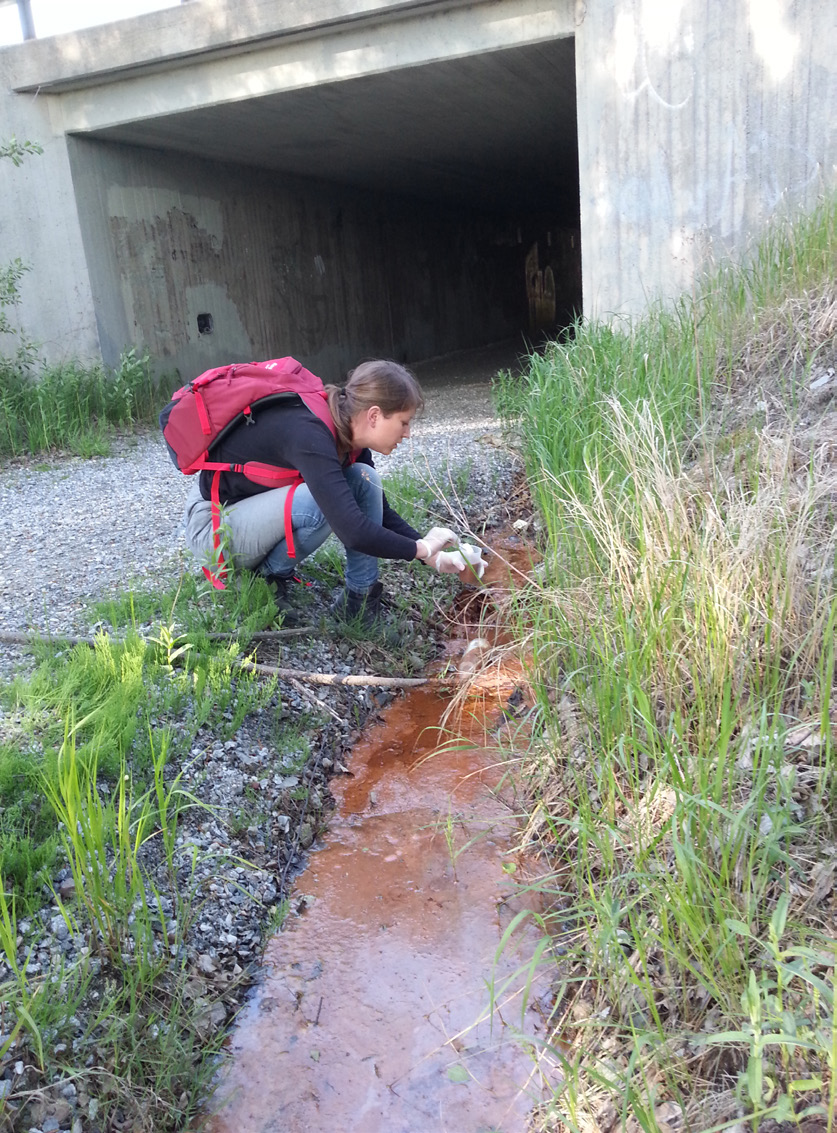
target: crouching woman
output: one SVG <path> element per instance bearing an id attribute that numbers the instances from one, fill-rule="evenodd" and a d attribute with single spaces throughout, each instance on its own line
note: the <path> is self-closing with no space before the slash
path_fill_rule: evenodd
<path id="1" fill-rule="evenodd" d="M 409 435 L 413 418 L 423 404 L 422 392 L 412 373 L 392 360 L 362 362 L 349 376 L 345 387 L 326 386 L 327 402 L 335 433 L 294 394 L 265 405 L 225 433 L 213 449 L 213 460 L 234 465 L 259 462 L 298 471 L 304 481 L 295 488 L 290 508 L 291 540 L 285 528 L 287 487 L 267 488 L 236 471 L 221 472 L 217 493 L 223 508 L 225 555 L 236 567 L 256 571 L 275 587 L 278 608 L 288 614 L 288 590 L 297 566 L 333 533 L 346 550 L 345 587 L 331 609 L 346 619 L 362 618 L 364 624 L 372 625 L 380 613 L 382 587 L 378 577 L 378 559 L 419 560 L 449 572 L 441 553 L 455 538 L 450 530 L 435 527 L 423 537 L 388 504 L 371 452 L 388 455 Z M 203 470 L 187 501 L 185 523 L 187 546 L 202 564 L 212 561 L 214 549 L 211 490 L 212 473 Z"/>

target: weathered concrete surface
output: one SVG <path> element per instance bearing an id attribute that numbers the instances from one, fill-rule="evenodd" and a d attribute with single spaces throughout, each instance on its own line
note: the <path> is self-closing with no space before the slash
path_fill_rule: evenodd
<path id="1" fill-rule="evenodd" d="M 210 367 L 220 358 L 249 359 L 291 350 L 326 379 L 338 379 L 362 357 L 381 355 L 413 360 L 514 336 L 528 318 L 524 287 L 525 249 L 512 231 L 491 217 L 365 191 L 95 141 L 74 140 L 72 162 L 105 356 L 114 357 L 125 341 L 141 341 L 166 369 L 179 368 L 184 377 Z M 212 318 L 212 333 L 200 333 L 199 315 Z"/>
<path id="2" fill-rule="evenodd" d="M 470 5 L 474 0 L 280 0 L 238 0 L 234 3 L 195 1 L 67 34 L 34 41 L 10 50 L 10 86 L 17 91 L 59 90 L 88 85 L 121 73 L 136 73 L 150 67 L 211 54 L 215 58 L 224 55 L 247 52 L 275 41 L 308 37 L 318 38 L 332 30 L 373 25 L 382 19 L 420 13 L 427 9 L 442 11 Z"/>
<path id="3" fill-rule="evenodd" d="M 837 186 L 837 4 L 828 0 L 586 0 L 576 37 L 584 307 L 587 315 L 633 314 L 645 308 L 649 299 L 687 293 L 708 258 L 745 252 L 748 242 L 775 215 L 812 204 L 818 194 Z"/>
<path id="4" fill-rule="evenodd" d="M 545 306 L 528 294 L 573 246 L 578 267 L 576 146 L 571 3 L 531 0 L 475 4 L 370 0 L 366 3 L 273 5 L 250 4 L 242 14 L 215 0 L 9 50 L 0 56 L 8 69 L 20 134 L 46 140 L 65 210 L 72 212 L 66 251 L 52 263 L 54 275 L 87 281 L 96 315 L 99 340 L 62 320 L 67 349 L 86 354 L 99 348 L 111 364 L 126 343 L 137 343 L 185 373 L 223 357 L 254 357 L 289 348 L 332 377 L 363 354 L 384 352 L 414 359 L 552 327 L 579 305 L 580 271 L 569 285 L 548 287 Z M 21 313 L 28 326 L 44 325 L 41 293 L 28 289 Z M 36 171 L 43 158 L 16 172 L 21 200 L 40 192 Z M 197 315 L 213 314 L 213 336 L 198 335 Z M 544 147 L 533 163 L 528 132 L 534 131 Z M 560 91 L 560 114 L 551 103 Z"/>
<path id="5" fill-rule="evenodd" d="M 46 105 L 30 95 L 22 100 L 0 84 L 0 138 L 31 139 L 44 145 L 43 155 L 27 159 L 19 169 L 8 160 L 0 161 L 0 266 L 19 256 L 30 269 L 20 285 L 21 302 L 11 318 L 23 326 L 29 335 L 42 343 L 44 352 L 55 362 L 67 358 L 96 359 L 100 353 L 94 305 L 77 214 L 65 138 L 52 138 Z M 13 352 L 16 344 L 0 335 L 0 354 Z M 0 51 L 0 76 L 4 57 Z"/>
<path id="6" fill-rule="evenodd" d="M 289 0 L 196 0 L 149 16 L 0 50 L 0 134 L 40 140 L 46 152 L 17 171 L 0 162 L 0 252 L 32 263 L 19 314 L 32 335 L 46 341 L 49 354 L 116 355 L 123 344 L 166 344 L 167 360 L 188 371 L 205 353 L 255 356 L 320 338 L 307 360 L 337 367 L 355 350 L 437 353 L 503 337 L 511 292 L 526 336 L 555 328 L 581 297 L 586 315 L 636 314 L 652 299 L 689 290 L 708 256 L 740 251 L 778 210 L 809 204 L 834 183 L 837 160 L 837 12 L 832 0 Z M 487 254 L 478 230 L 509 251 L 507 266 L 485 269 Z M 197 314 L 222 312 L 213 339 L 193 341 Z M 385 334 L 380 311 L 402 305 L 404 319 Z M 311 333 L 312 312 L 328 307 L 326 334 Z M 293 302 L 282 315 L 281 280 L 293 290 Z M 222 216 L 225 245 L 217 245 L 219 229 L 203 220 Z M 168 254 L 188 250 L 187 267 Z"/>

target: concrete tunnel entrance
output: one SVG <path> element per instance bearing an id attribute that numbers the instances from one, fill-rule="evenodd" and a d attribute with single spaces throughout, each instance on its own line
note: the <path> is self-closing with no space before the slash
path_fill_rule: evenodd
<path id="1" fill-rule="evenodd" d="M 113 363 L 126 343 L 139 342 L 165 367 L 186 377 L 221 361 L 293 353 L 327 380 L 340 379 L 361 357 L 388 356 L 411 362 L 504 342 L 521 351 L 558 332 L 582 309 L 574 40 L 569 37 L 137 121 L 70 138 L 71 164 L 105 360 Z"/>

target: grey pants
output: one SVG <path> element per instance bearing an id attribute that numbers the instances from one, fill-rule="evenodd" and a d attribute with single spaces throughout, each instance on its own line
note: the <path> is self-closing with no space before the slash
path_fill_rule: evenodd
<path id="1" fill-rule="evenodd" d="M 236 567 L 253 570 L 260 566 L 266 575 L 290 576 L 300 562 L 317 549 L 332 532 L 320 508 L 306 484 L 301 483 L 295 491 L 292 508 L 293 541 L 296 549 L 295 559 L 289 558 L 284 521 L 285 502 L 289 488 L 272 489 L 238 501 L 222 509 L 222 534 L 225 559 Z M 187 545 L 202 566 L 215 567 L 210 501 L 202 500 L 197 483 L 187 499 L 185 522 Z M 380 475 L 373 467 L 358 462 L 346 468 L 344 474 L 360 512 L 379 526 L 383 518 L 383 492 Z M 346 585 L 360 594 L 366 592 L 378 579 L 378 559 L 360 551 L 346 549 Z"/>
<path id="2" fill-rule="evenodd" d="M 227 529 L 228 535 L 222 537 L 227 548 L 225 557 L 229 562 L 230 556 L 236 568 L 255 569 L 272 549 L 285 537 L 284 506 L 289 487 L 283 487 L 262 492 L 222 508 L 222 527 Z M 188 495 L 185 510 L 185 534 L 187 546 L 202 566 L 212 562 L 214 557 L 211 502 L 203 499 L 197 481 Z"/>

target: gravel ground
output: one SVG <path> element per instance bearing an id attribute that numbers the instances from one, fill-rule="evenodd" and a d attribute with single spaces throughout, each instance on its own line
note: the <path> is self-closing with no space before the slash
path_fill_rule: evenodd
<path id="1" fill-rule="evenodd" d="M 226 1025 L 257 971 L 265 927 L 276 904 L 288 894 L 309 848 L 326 825 L 330 802 L 328 779 L 348 762 L 358 726 L 392 697 L 383 690 L 312 686 L 283 681 L 272 705 L 249 716 L 231 739 L 215 726 L 200 730 L 183 767 L 184 785 L 213 810 L 189 812 L 179 827 L 179 855 L 185 880 L 190 872 L 193 847 L 201 855 L 195 878 L 201 897 L 201 916 L 177 945 L 160 936 L 159 949 L 173 952 L 173 963 L 186 964 L 200 1032 L 208 1036 Z M 7 520 L 0 555 L 0 630 L 89 634 L 93 624 L 85 603 L 133 587 L 170 586 L 184 568 L 194 569 L 182 542 L 181 511 L 192 480 L 174 472 L 159 433 L 119 439 L 111 456 L 92 460 L 68 459 L 7 467 L 0 488 L 0 505 Z M 418 367 L 428 400 L 410 441 L 377 463 L 384 474 L 406 466 L 449 494 L 444 467 L 468 461 L 472 513 L 492 523 L 507 518 L 495 484 L 510 479 L 515 461 L 501 445 L 485 376 L 508 361 L 488 352 Z M 0 1098 L 14 1131 L 100 1133 L 107 1105 L 97 1097 L 96 1078 L 67 1076 L 105 1056 L 95 1048 L 96 1034 L 82 1040 L 89 1013 L 85 1007 L 53 1034 L 46 1082 L 25 1042 L 18 1041 L 5 1065 L 0 1062 Z M 91 949 L 89 935 L 69 932 L 56 900 L 19 926 L 19 963 L 29 956 L 29 976 L 47 975 Z M 323 635 L 289 640 L 281 649 L 282 666 L 340 673 L 369 671 L 376 658 L 365 645 Z M 312 709 L 326 721 L 300 750 L 277 749 L 277 719 L 290 723 Z M 174 909 L 163 864 L 149 857 L 146 866 L 156 873 L 161 895 L 161 925 Z M 438 630 L 419 624 L 400 628 L 426 656 Z M 72 876 L 65 866 L 53 879 L 55 892 L 72 901 Z M 20 663 L 21 649 L 0 644 L 6 672 Z M 251 808 L 256 797 L 259 810 L 246 830 L 229 820 Z M 0 737 L 15 721 L 0 712 Z M 11 974 L 0 960 L 0 985 Z"/>

